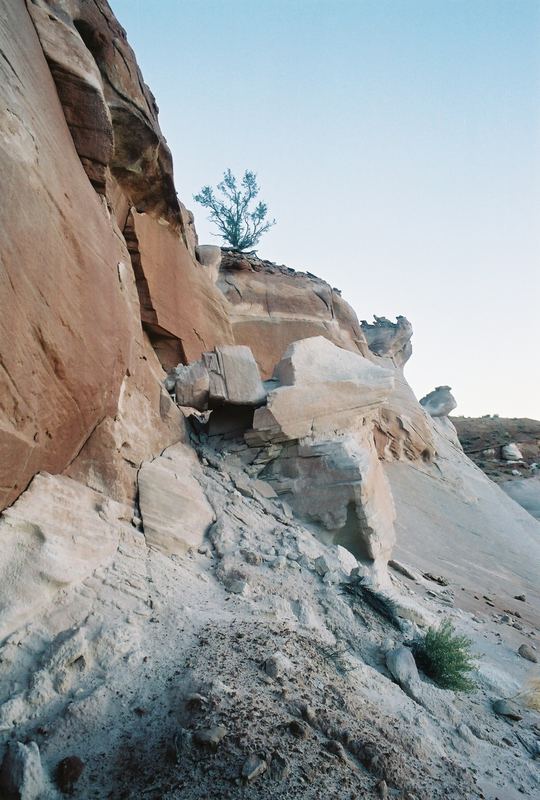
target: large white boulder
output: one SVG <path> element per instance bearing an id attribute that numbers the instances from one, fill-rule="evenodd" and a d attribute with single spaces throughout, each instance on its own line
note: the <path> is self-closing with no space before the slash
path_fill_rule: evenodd
<path id="1" fill-rule="evenodd" d="M 179 555 L 186 552 L 188 548 L 200 546 L 207 531 L 214 520 L 214 513 L 197 479 L 200 472 L 199 462 L 193 450 L 181 442 L 166 449 L 163 454 L 151 461 L 142 463 L 139 473 L 139 502 L 146 541 L 151 546 L 168 555 Z"/>
<path id="2" fill-rule="evenodd" d="M 504 445 L 501 449 L 501 454 L 503 459 L 507 461 L 519 461 L 523 459 L 521 451 L 516 443 L 509 443 Z"/>
<path id="3" fill-rule="evenodd" d="M 388 483 L 378 458 L 373 437 L 373 425 L 377 412 L 394 387 L 393 371 L 377 365 L 358 354 L 344 350 L 322 337 L 313 337 L 292 343 L 275 369 L 274 376 L 281 385 L 269 392 L 266 406 L 256 410 L 252 431 L 246 432 L 246 440 L 253 445 L 284 443 L 279 458 L 272 459 L 264 474 L 277 493 L 285 499 L 297 515 L 311 524 L 322 539 L 347 548 L 360 561 L 373 568 L 374 577 L 382 579 L 394 541 L 394 507 Z"/>
<path id="4" fill-rule="evenodd" d="M 313 337 L 292 343 L 275 369 L 275 377 L 281 384 L 268 394 L 266 406 L 255 410 L 253 432 L 248 438 L 254 442 L 284 441 L 331 434 L 357 428 L 366 416 L 380 407 L 391 391 L 394 384 L 392 372 L 376 365 L 359 355 L 342 349 L 322 337 Z"/>

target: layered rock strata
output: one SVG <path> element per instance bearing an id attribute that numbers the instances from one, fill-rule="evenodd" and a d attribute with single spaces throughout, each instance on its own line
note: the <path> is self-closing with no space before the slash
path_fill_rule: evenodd
<path id="1" fill-rule="evenodd" d="M 223 251 L 217 285 L 230 303 L 229 316 L 236 343 L 251 346 L 263 379 L 269 378 L 289 344 L 300 339 L 321 335 L 343 348 L 365 355 L 368 351 L 367 343 L 352 309 L 342 298 L 338 290 L 310 273 L 304 273 L 260 259 L 254 255 Z"/>

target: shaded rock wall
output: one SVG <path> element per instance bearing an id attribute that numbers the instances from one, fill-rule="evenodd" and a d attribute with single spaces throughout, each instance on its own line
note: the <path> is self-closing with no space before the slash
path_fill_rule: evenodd
<path id="1" fill-rule="evenodd" d="M 1 0 L 3 20 L 0 43 L 1 95 L 5 105 L 0 126 L 0 161 L 4 192 L 0 218 L 3 247 L 0 282 L 0 509 L 10 504 L 41 469 L 55 474 L 67 469 L 72 476 L 125 501 L 135 494 L 135 473 L 141 461 L 184 436 L 183 419 L 162 388 L 162 367 L 198 358 L 204 350 L 233 340 L 223 297 L 194 258 L 196 239 L 192 215 L 178 202 L 172 178 L 172 158 L 157 123 L 157 106 L 142 78 L 124 32 L 105 2 Z"/>
<path id="2" fill-rule="evenodd" d="M 0 86 L 5 107 L 0 124 L 0 168 L 4 183 L 0 217 L 2 245 L 0 292 L 0 508 L 12 502 L 39 469 L 58 473 L 72 460 L 97 424 L 115 412 L 118 394 L 132 346 L 129 313 L 118 272 L 120 263 L 130 263 L 125 246 L 115 231 L 107 209 L 87 179 L 66 124 L 61 104 L 32 22 L 22 1 L 2 3 L 3 24 L 0 31 Z"/>

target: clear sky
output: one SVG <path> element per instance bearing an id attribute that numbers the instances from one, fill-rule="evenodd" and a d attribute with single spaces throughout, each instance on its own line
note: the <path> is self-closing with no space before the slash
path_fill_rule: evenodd
<path id="1" fill-rule="evenodd" d="M 180 198 L 195 212 L 200 243 L 217 243 L 203 209 L 191 199 L 204 183 L 216 184 L 227 166 L 239 175 L 247 168 L 257 172 L 264 199 L 279 223 L 260 241 L 260 256 L 315 273 L 341 289 L 360 317 L 406 315 L 414 325 L 413 354 L 405 373 L 419 397 L 441 384 L 452 385 L 460 414 L 540 417 L 540 0 L 111 0 L 160 108 L 160 123 L 174 156 L 176 184 Z"/>

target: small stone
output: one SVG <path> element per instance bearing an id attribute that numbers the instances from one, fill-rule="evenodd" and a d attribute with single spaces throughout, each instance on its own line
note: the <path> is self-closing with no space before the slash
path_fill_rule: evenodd
<path id="1" fill-rule="evenodd" d="M 300 712 L 303 718 L 308 724 L 313 725 L 316 720 L 316 714 L 313 708 L 308 704 L 302 704 L 300 707 Z"/>
<path id="2" fill-rule="evenodd" d="M 383 800 L 387 800 L 388 796 L 389 798 L 388 788 L 387 784 L 385 780 L 381 780 L 376 786 L 379 796 Z"/>
<path id="3" fill-rule="evenodd" d="M 191 731 L 183 728 L 176 732 L 173 738 L 173 759 L 178 763 L 179 763 L 192 746 L 193 735 Z"/>
<path id="4" fill-rule="evenodd" d="M 26 745 L 19 742 L 10 742 L 2 762 L 0 770 L 0 798 L 16 798 L 20 800 L 38 800 L 44 789 L 44 775 L 38 746 L 35 742 L 31 742 Z"/>
<path id="5" fill-rule="evenodd" d="M 288 776 L 290 769 L 288 761 L 282 754 L 275 750 L 272 755 L 269 772 L 270 776 L 275 780 L 283 780 Z"/>
<path id="6" fill-rule="evenodd" d="M 330 570 L 330 566 L 327 561 L 325 557 L 322 555 L 315 559 L 314 564 L 314 568 L 318 575 L 322 577 L 327 574 Z"/>
<path id="7" fill-rule="evenodd" d="M 423 573 L 423 577 L 428 580 L 435 582 L 442 586 L 447 586 L 449 583 L 447 579 L 442 576 L 437 576 L 427 572 L 428 573 Z"/>
<path id="8" fill-rule="evenodd" d="M 522 717 L 516 705 L 509 700 L 499 699 L 494 702 L 492 708 L 497 715 L 506 717 L 510 719 L 518 721 L 522 719 Z"/>
<path id="9" fill-rule="evenodd" d="M 268 767 L 267 761 L 256 755 L 250 755 L 242 767 L 242 777 L 248 782 L 253 781 L 265 772 Z"/>
<path id="10" fill-rule="evenodd" d="M 199 693 L 190 693 L 186 698 L 186 707 L 190 710 L 198 710 L 208 704 L 208 698 Z"/>
<path id="11" fill-rule="evenodd" d="M 414 698 L 416 698 L 420 690 L 420 681 L 416 664 L 411 651 L 406 647 L 401 645 L 386 653 L 386 665 L 392 676 L 405 692 Z"/>
<path id="12" fill-rule="evenodd" d="M 538 656 L 530 646 L 524 643 L 520 646 L 518 650 L 518 654 L 523 658 L 534 663 L 538 663 Z"/>
<path id="13" fill-rule="evenodd" d="M 515 599 L 522 602 L 526 602 L 526 598 L 525 594 L 522 594 L 514 596 L 514 600 Z"/>
<path id="14" fill-rule="evenodd" d="M 347 759 L 347 755 L 343 746 L 338 740 L 331 739 L 325 743 L 325 747 L 327 751 L 335 755 L 344 761 Z"/>
<path id="15" fill-rule="evenodd" d="M 223 738 L 226 736 L 227 732 L 226 728 L 218 725 L 211 728 L 201 729 L 195 731 L 193 736 L 196 743 L 201 746 L 215 750 Z"/>
<path id="16" fill-rule="evenodd" d="M 197 552 L 202 555 L 206 555 L 208 553 L 209 549 L 208 545 L 206 544 L 202 544 L 204 545 L 199 546 Z"/>
<path id="17" fill-rule="evenodd" d="M 309 728 L 306 723 L 300 720 L 293 719 L 289 723 L 289 730 L 292 735 L 299 739 L 304 739 L 308 738 L 309 734 Z"/>
<path id="18" fill-rule="evenodd" d="M 62 793 L 69 795 L 73 794 L 75 785 L 81 776 L 85 766 L 84 762 L 78 756 L 68 756 L 59 762 L 55 771 L 55 780 Z"/>
<path id="19" fill-rule="evenodd" d="M 267 659 L 264 666 L 266 674 L 270 677 L 275 679 L 283 676 L 289 674 L 294 671 L 294 666 L 288 657 L 278 651 Z"/>
<path id="20" fill-rule="evenodd" d="M 242 549 L 241 553 L 246 563 L 253 566 L 257 566 L 262 563 L 262 559 L 261 555 L 255 552 L 246 549 Z"/>

